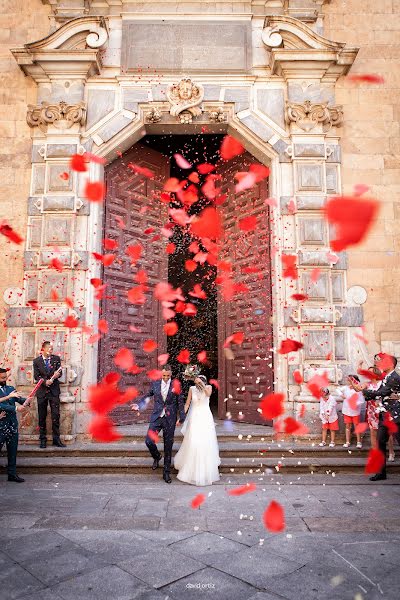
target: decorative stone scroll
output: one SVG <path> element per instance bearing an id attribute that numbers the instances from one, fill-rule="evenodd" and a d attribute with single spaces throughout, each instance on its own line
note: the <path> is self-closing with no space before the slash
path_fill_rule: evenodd
<path id="1" fill-rule="evenodd" d="M 177 117 L 181 123 L 191 123 L 194 117 L 199 116 L 203 111 L 201 104 L 204 97 L 204 89 L 202 85 L 193 83 L 190 78 L 184 78 L 177 84 L 173 84 L 168 87 L 166 93 L 167 98 L 171 105 L 170 110 L 170 115 Z"/>
<path id="2" fill-rule="evenodd" d="M 64 130 L 69 129 L 75 124 L 84 124 L 86 117 L 86 104 L 83 102 L 71 105 L 63 101 L 53 104 L 43 101 L 40 106 L 28 105 L 27 118 L 28 125 L 32 128 L 37 126 L 45 133 L 49 124 L 54 125 L 57 129 Z"/>
<path id="3" fill-rule="evenodd" d="M 321 103 L 313 104 L 308 99 L 304 103 L 300 104 L 288 102 L 286 104 L 286 120 L 288 124 L 294 123 L 303 130 L 307 132 L 311 131 L 317 124 L 322 124 L 324 133 L 328 131 L 334 126 L 340 126 L 343 122 L 343 107 L 339 105 L 335 106 L 328 106 L 328 103 Z"/>

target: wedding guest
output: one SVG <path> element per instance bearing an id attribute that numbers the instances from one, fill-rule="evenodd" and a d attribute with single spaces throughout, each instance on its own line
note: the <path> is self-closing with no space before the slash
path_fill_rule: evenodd
<path id="1" fill-rule="evenodd" d="M 34 379 L 36 382 L 44 378 L 44 383 L 38 390 L 36 394 L 37 400 L 39 426 L 40 448 L 46 448 L 47 444 L 47 432 L 46 428 L 47 408 L 49 403 L 51 412 L 53 445 L 64 448 L 65 447 L 60 438 L 60 389 L 59 378 L 62 374 L 61 361 L 60 357 L 53 354 L 53 347 L 50 341 L 44 341 L 41 350 L 41 354 L 33 360 Z"/>
<path id="2" fill-rule="evenodd" d="M 355 384 L 360 384 L 360 378 L 356 375 L 349 375 L 348 380 L 348 384 L 345 386 L 339 387 L 339 392 L 343 400 L 342 412 L 345 425 L 345 433 L 346 441 L 343 445 L 344 448 L 349 448 L 351 441 L 351 429 L 353 425 L 356 434 L 357 442 L 356 448 L 362 449 L 361 432 L 357 431 L 357 426 L 359 425 L 360 421 L 361 408 L 364 402 L 364 398 L 362 392 L 356 391 L 354 386 Z"/>
<path id="3" fill-rule="evenodd" d="M 4 443 L 6 444 L 8 460 L 7 470 L 8 476 L 8 481 L 20 483 L 24 482 L 24 478 L 20 477 L 16 471 L 16 463 L 18 444 L 18 422 L 16 413 L 25 411 L 24 403 L 25 399 L 21 395 L 13 386 L 7 385 L 7 369 L 0 368 L 0 452 Z"/>
<path id="4" fill-rule="evenodd" d="M 329 388 L 321 388 L 320 411 L 320 418 L 322 422 L 322 440 L 320 444 L 321 447 L 326 446 L 327 432 L 330 431 L 330 442 L 329 447 L 335 447 L 335 432 L 339 430 L 339 424 L 336 406 L 337 404 L 336 400 L 331 394 L 330 396 Z"/>

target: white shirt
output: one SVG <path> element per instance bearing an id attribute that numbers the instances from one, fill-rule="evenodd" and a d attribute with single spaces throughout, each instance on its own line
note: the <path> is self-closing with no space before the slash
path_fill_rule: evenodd
<path id="1" fill-rule="evenodd" d="M 164 381 L 162 378 L 161 383 L 161 393 L 164 403 L 164 405 L 168 394 L 168 393 L 171 381 L 171 379 L 167 380 L 169 381 Z M 165 408 L 164 408 L 160 416 L 161 417 L 165 416 Z"/>
<path id="2" fill-rule="evenodd" d="M 343 398 L 342 414 L 348 416 L 359 416 L 361 412 L 361 407 L 364 401 L 364 397 L 362 392 L 357 392 L 349 386 L 341 386 L 339 390 Z M 350 405 L 349 400 L 352 396 L 357 396 L 356 401 L 352 401 L 352 406 Z M 356 408 L 353 408 L 354 404 L 356 404 Z"/>
<path id="3" fill-rule="evenodd" d="M 326 401 L 321 397 L 320 404 L 320 417 L 323 424 L 335 422 L 338 418 L 336 407 L 337 402 L 335 398 L 330 395 Z"/>

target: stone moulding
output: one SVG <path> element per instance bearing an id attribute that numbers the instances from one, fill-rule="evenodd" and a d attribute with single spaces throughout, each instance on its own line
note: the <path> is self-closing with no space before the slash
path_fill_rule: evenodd
<path id="1" fill-rule="evenodd" d="M 334 126 L 340 126 L 343 122 L 343 107 L 339 105 L 330 107 L 329 108 L 328 103 L 318 103 L 314 104 L 307 100 L 302 104 L 286 102 L 286 122 L 289 124 L 294 123 L 303 130 L 307 132 L 311 131 L 317 124 L 322 124 L 324 133 L 328 131 Z"/>
<path id="2" fill-rule="evenodd" d="M 63 101 L 56 103 L 50 103 L 43 101 L 40 106 L 28 105 L 27 116 L 27 123 L 31 128 L 38 127 L 46 133 L 48 125 L 54 125 L 57 129 L 64 130 L 69 129 L 75 124 L 84 124 L 86 117 L 86 106 L 85 101 L 70 105 Z"/>

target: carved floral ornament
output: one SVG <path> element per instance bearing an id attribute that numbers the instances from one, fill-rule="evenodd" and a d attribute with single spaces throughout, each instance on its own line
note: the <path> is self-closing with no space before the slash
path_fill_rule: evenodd
<path id="1" fill-rule="evenodd" d="M 303 130 L 307 132 L 311 131 L 316 125 L 321 124 L 324 132 L 328 131 L 334 126 L 340 126 L 343 122 L 343 107 L 338 105 L 336 106 L 328 106 L 328 103 L 319 103 L 313 104 L 311 101 L 307 100 L 302 104 L 286 102 L 286 120 L 288 124 L 294 123 Z"/>
<path id="2" fill-rule="evenodd" d="M 75 124 L 84 124 L 86 116 L 86 104 L 82 102 L 72 105 L 62 101 L 58 103 L 49 103 L 43 101 L 40 106 L 28 105 L 27 122 L 30 127 L 38 127 L 46 133 L 48 125 L 52 125 L 58 129 L 63 130 L 71 128 Z"/>

